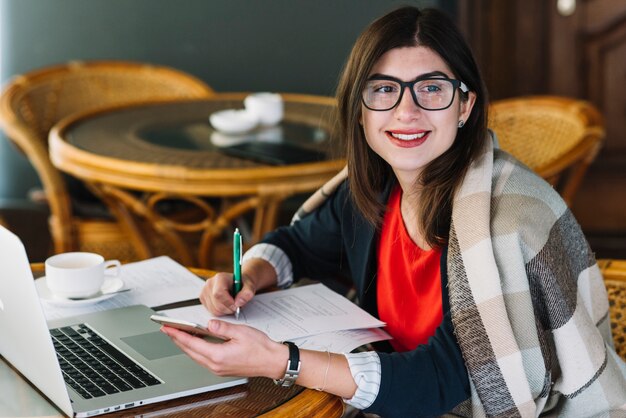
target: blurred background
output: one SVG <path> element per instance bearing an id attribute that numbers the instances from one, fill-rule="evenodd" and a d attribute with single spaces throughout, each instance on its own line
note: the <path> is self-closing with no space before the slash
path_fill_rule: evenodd
<path id="1" fill-rule="evenodd" d="M 429 1 L 331 0 L 267 0 L 261 1 L 227 0 L 187 0 L 183 2 L 164 0 L 0 0 L 0 79 L 3 85 L 15 75 L 38 68 L 72 60 L 133 60 L 170 66 L 199 77 L 217 91 L 270 91 L 333 95 L 339 73 L 355 38 L 370 21 L 400 5 L 409 4 L 442 8 L 458 22 L 473 49 L 483 71 L 492 100 L 534 94 L 554 94 L 589 100 L 600 110 L 605 119 L 607 134 L 602 151 L 588 172 L 573 204 L 573 211 L 599 257 L 626 257 L 626 99 L 623 93 L 626 80 L 626 2 L 622 0 L 433 0 Z M 21 226 L 23 239 L 46 240 L 40 232 L 46 229 L 45 214 L 28 200 L 28 192 L 38 186 L 38 180 L 28 160 L 0 136 L 0 207 L 6 221 Z"/>

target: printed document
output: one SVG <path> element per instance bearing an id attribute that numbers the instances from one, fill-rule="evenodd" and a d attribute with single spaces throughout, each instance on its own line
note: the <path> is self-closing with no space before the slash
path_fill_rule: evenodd
<path id="1" fill-rule="evenodd" d="M 201 305 L 173 309 L 161 312 L 168 316 L 204 324 L 211 319 L 218 319 L 230 322 L 248 325 L 262 331 L 272 339 L 278 341 L 295 340 L 306 336 L 311 345 L 320 344 L 327 348 L 328 341 L 336 338 L 336 334 L 324 338 L 324 334 L 350 330 L 363 330 L 385 326 L 385 323 L 377 319 L 347 299 L 321 284 L 315 284 L 256 295 L 247 305 L 242 308 L 238 321 L 232 316 L 215 317 Z M 374 331 L 376 341 L 387 338 L 384 334 Z M 320 335 L 320 340 L 315 340 L 311 337 Z M 349 343 L 344 340 L 344 345 L 354 343 L 354 339 Z M 359 336 L 355 332 L 354 337 Z"/>

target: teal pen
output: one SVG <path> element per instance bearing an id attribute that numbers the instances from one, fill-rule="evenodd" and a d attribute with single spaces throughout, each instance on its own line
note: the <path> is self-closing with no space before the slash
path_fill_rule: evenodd
<path id="1" fill-rule="evenodd" d="M 242 289 L 241 273 L 242 247 L 242 237 L 237 227 L 234 232 L 233 239 L 233 261 L 234 265 L 233 272 L 233 299 L 238 293 Z M 235 314 L 236 320 L 238 320 L 240 312 L 240 307 L 237 307 Z"/>

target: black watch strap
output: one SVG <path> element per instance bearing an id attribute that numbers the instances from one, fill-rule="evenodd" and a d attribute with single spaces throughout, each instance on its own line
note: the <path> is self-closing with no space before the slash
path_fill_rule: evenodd
<path id="1" fill-rule="evenodd" d="M 299 374 L 300 370 L 301 363 L 299 357 L 299 350 L 296 344 L 292 342 L 288 341 L 284 341 L 283 344 L 287 345 L 289 349 L 289 358 L 287 362 L 287 366 L 284 377 L 278 380 L 274 380 L 274 383 L 280 386 L 284 387 L 288 387 L 292 386 L 295 382 Z"/>

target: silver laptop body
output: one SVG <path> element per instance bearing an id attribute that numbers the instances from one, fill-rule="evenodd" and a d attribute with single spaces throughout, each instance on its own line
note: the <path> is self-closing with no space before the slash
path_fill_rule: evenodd
<path id="1" fill-rule="evenodd" d="M 174 345 L 149 318 L 154 311 L 142 305 L 133 306 L 46 322 L 25 250 L 19 238 L 0 225 L 0 354 L 68 416 L 86 417 L 96 415 L 246 383 L 248 379 L 233 377 L 218 377 L 194 362 Z M 88 325 L 97 335 L 127 355 L 136 365 L 154 376 L 159 381 L 148 386 L 86 399 L 65 382 L 49 329 L 84 324 Z"/>

